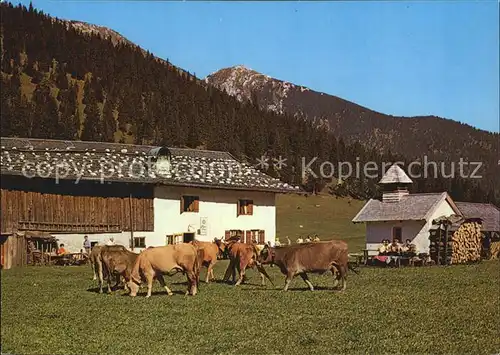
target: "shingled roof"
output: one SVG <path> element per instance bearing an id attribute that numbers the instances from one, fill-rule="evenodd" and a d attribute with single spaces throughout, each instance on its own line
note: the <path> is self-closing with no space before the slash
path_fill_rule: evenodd
<path id="1" fill-rule="evenodd" d="M 481 230 L 488 232 L 495 232 L 500 231 L 500 209 L 496 206 L 492 204 L 482 203 L 456 202 L 456 204 L 459 209 L 466 218 L 478 218 L 482 219 L 482 223 Z"/>
<path id="2" fill-rule="evenodd" d="M 356 223 L 363 222 L 389 221 L 404 220 L 427 220 L 442 201 L 447 200 L 455 210 L 456 208 L 448 193 L 444 192 L 442 193 L 432 193 L 410 194 L 402 197 L 400 201 L 396 202 L 387 203 L 374 199 L 370 199 L 353 219 L 352 222 Z M 457 208 L 456 213 L 460 214 Z"/>
<path id="3" fill-rule="evenodd" d="M 381 184 L 392 184 L 399 183 L 410 184 L 414 182 L 407 176 L 407 175 L 402 168 L 397 165 L 398 164 L 393 164 L 387 171 L 379 182 Z"/>
<path id="4" fill-rule="evenodd" d="M 295 187 L 267 175 L 250 165 L 239 162 L 230 154 L 226 152 L 179 148 L 168 148 L 171 154 L 170 168 L 167 172 L 156 169 L 154 150 L 159 147 L 152 146 L 82 141 L 71 141 L 17 138 L 7 138 L 1 137 L 1 159 L 0 163 L 2 175 L 20 175 L 53 179 L 57 178 L 62 179 L 99 180 L 121 182 L 132 182 L 201 187 L 278 192 L 301 192 L 300 187 Z"/>

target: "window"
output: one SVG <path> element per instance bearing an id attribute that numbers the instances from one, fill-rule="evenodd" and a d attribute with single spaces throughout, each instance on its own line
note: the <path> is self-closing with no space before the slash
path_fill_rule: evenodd
<path id="1" fill-rule="evenodd" d="M 247 230 L 246 233 L 245 243 L 250 244 L 250 243 L 265 244 L 265 234 L 264 230 L 255 229 L 253 230 Z"/>
<path id="2" fill-rule="evenodd" d="M 184 233 L 176 233 L 178 234 L 166 235 L 166 245 L 169 245 L 183 243 L 184 237 Z"/>
<path id="3" fill-rule="evenodd" d="M 199 212 L 199 197 L 197 196 L 182 196 L 181 201 L 181 213 L 184 212 Z"/>
<path id="4" fill-rule="evenodd" d="M 251 200 L 238 200 L 238 216 L 241 215 L 253 215 L 253 201 Z"/>
<path id="5" fill-rule="evenodd" d="M 146 237 L 134 237 L 134 247 L 137 248 L 144 248 L 146 247 L 145 238 Z"/>
<path id="6" fill-rule="evenodd" d="M 396 239 L 400 240 L 398 241 L 401 242 L 402 240 L 402 228 L 400 227 L 393 227 L 393 240 Z"/>
<path id="7" fill-rule="evenodd" d="M 258 237 L 258 244 L 265 244 L 265 231 L 263 230 L 259 230 Z"/>
<path id="8" fill-rule="evenodd" d="M 188 243 L 194 240 L 195 238 L 195 233 L 183 233 L 183 241 L 184 243 Z"/>
<path id="9" fill-rule="evenodd" d="M 243 242 L 244 232 L 243 230 L 226 230 L 225 233 L 225 239 L 227 240 L 230 238 L 235 237 L 239 237 L 241 242 Z"/>

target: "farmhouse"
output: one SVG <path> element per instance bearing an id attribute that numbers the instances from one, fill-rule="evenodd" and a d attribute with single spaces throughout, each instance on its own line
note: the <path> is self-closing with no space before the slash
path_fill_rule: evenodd
<path id="1" fill-rule="evenodd" d="M 91 243 L 106 242 L 112 236 L 115 242 L 137 251 L 150 246 L 157 246 L 193 240 L 210 240 L 239 235 L 245 243 L 254 240 L 260 243 L 275 240 L 275 194 L 301 191 L 297 188 L 264 174 L 248 164 L 241 163 L 227 152 L 94 142 L 9 138 L 1 138 L 1 242 L 5 243 L 9 237 L 29 230 L 54 235 L 70 252 L 79 252 L 82 248 L 83 236 L 88 235 Z"/>

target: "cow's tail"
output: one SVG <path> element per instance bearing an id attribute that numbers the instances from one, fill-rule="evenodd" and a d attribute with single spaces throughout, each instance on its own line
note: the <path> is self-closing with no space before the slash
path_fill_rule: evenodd
<path id="1" fill-rule="evenodd" d="M 195 275 L 197 287 L 199 284 L 199 276 L 201 271 L 202 265 L 204 258 L 204 248 L 200 247 L 195 249 L 197 250 L 196 251 L 194 264 L 193 271 Z"/>
<path id="2" fill-rule="evenodd" d="M 144 257 L 144 253 L 140 253 L 137 257 L 131 272 L 130 277 L 131 281 L 135 282 L 135 283 L 140 285 L 141 284 L 141 280 L 140 271 L 142 261 Z"/>
<path id="3" fill-rule="evenodd" d="M 95 279 L 97 278 L 96 265 L 95 265 L 96 263 L 95 258 L 93 253 L 91 252 L 90 256 L 89 257 L 90 264 L 92 271 L 93 275 L 93 279 Z"/>

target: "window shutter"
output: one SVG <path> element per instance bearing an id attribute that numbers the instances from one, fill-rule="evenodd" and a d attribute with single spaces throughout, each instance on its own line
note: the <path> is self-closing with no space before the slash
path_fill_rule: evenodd
<path id="1" fill-rule="evenodd" d="M 237 216 L 241 215 L 240 214 L 241 204 L 241 200 L 237 200 Z"/>
<path id="2" fill-rule="evenodd" d="M 199 212 L 199 198 L 196 198 L 194 201 L 194 210 L 195 212 Z"/>
<path id="3" fill-rule="evenodd" d="M 228 240 L 230 237 L 230 232 L 231 231 L 227 230 L 225 232 L 225 240 Z"/>
<path id="4" fill-rule="evenodd" d="M 248 213 L 249 215 L 253 215 L 253 201 L 249 201 L 248 206 Z"/>
<path id="5" fill-rule="evenodd" d="M 259 240 L 259 244 L 265 244 L 265 232 L 264 230 L 260 230 L 259 233 L 259 237 L 258 235 Z"/>
<path id="6" fill-rule="evenodd" d="M 180 203 L 180 212 L 182 213 L 184 210 L 184 196 L 181 196 Z"/>
<path id="7" fill-rule="evenodd" d="M 251 232 L 252 231 L 248 230 L 246 232 L 246 241 L 244 241 L 248 244 L 250 244 L 252 239 Z"/>

